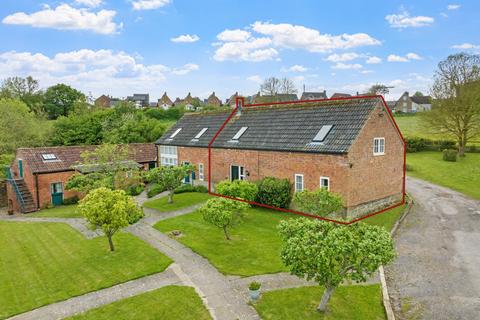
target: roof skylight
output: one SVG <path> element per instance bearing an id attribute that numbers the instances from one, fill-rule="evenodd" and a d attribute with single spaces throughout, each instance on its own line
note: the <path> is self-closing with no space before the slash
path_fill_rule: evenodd
<path id="1" fill-rule="evenodd" d="M 208 129 L 209 128 L 204 128 L 193 138 L 195 139 L 199 139 Z"/>
<path id="2" fill-rule="evenodd" d="M 315 142 L 323 142 L 333 127 L 333 125 L 325 125 L 321 127 L 321 128 L 313 139 L 312 141 Z"/>
<path id="3" fill-rule="evenodd" d="M 239 139 L 245 132 L 248 128 L 249 127 L 242 127 L 233 137 L 231 140 L 236 141 L 240 140 Z"/>
<path id="4" fill-rule="evenodd" d="M 51 160 L 49 161 L 53 160 L 57 160 L 57 158 L 55 154 L 42 154 L 43 161 L 44 160 L 48 161 Z"/>
<path id="5" fill-rule="evenodd" d="M 179 128 L 168 138 L 172 139 L 183 129 L 181 128 Z"/>

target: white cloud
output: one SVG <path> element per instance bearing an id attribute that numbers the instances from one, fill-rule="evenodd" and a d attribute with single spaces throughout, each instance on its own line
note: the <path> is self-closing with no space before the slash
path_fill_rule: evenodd
<path id="1" fill-rule="evenodd" d="M 340 62 L 351 61 L 361 56 L 356 53 L 352 52 L 351 53 L 333 54 L 328 56 L 325 60 L 335 62 Z"/>
<path id="2" fill-rule="evenodd" d="M 176 68 L 172 70 L 172 73 L 176 75 L 185 75 L 193 71 L 195 71 L 199 69 L 199 67 L 197 64 L 189 63 L 179 68 Z"/>
<path id="3" fill-rule="evenodd" d="M 361 70 L 360 73 L 365 74 L 373 73 L 373 70 Z"/>
<path id="4" fill-rule="evenodd" d="M 2 22 L 5 24 L 22 25 L 30 25 L 37 28 L 50 28 L 62 30 L 87 30 L 102 34 L 109 34 L 116 33 L 122 26 L 122 24 L 116 24 L 113 19 L 117 12 L 110 10 L 101 10 L 97 12 L 93 12 L 88 9 L 82 8 L 74 8 L 65 3 L 53 9 L 47 6 L 43 10 L 30 14 L 22 12 L 18 12 L 4 18 Z"/>
<path id="5" fill-rule="evenodd" d="M 278 24 L 266 23 L 257 21 L 250 26 L 250 29 L 257 34 L 254 35 L 249 31 L 239 29 L 231 30 L 227 29 L 217 35 L 217 39 L 220 41 L 213 44 L 216 48 L 214 59 L 218 61 L 224 61 L 228 60 L 237 61 L 256 61 L 275 60 L 280 61 L 278 48 L 299 49 L 305 50 L 311 52 L 325 52 L 337 49 L 345 49 L 362 46 L 379 45 L 380 42 L 367 34 L 363 33 L 334 35 L 322 34 L 317 30 L 298 25 L 286 24 Z"/>
<path id="6" fill-rule="evenodd" d="M 181 35 L 177 37 L 169 39 L 173 42 L 180 43 L 190 43 L 198 41 L 200 39 L 197 34 L 192 35 L 186 34 L 185 35 Z"/>
<path id="7" fill-rule="evenodd" d="M 251 76 L 250 76 L 246 79 L 248 80 L 258 84 L 262 83 L 263 81 L 262 77 L 258 75 L 253 75 Z"/>
<path id="8" fill-rule="evenodd" d="M 217 39 L 224 42 L 242 42 L 246 41 L 250 38 L 251 34 L 250 32 L 243 30 L 238 29 L 232 30 L 227 29 L 217 35 Z"/>
<path id="9" fill-rule="evenodd" d="M 400 28 L 417 27 L 421 27 L 428 26 L 434 23 L 434 18 L 427 16 L 412 16 L 405 10 L 401 12 L 402 13 L 387 15 L 385 18 L 392 28 Z"/>
<path id="10" fill-rule="evenodd" d="M 322 34 L 317 30 L 298 25 L 286 24 L 287 23 L 279 24 L 266 23 L 257 21 L 251 26 L 254 31 L 263 35 L 270 36 L 274 45 L 281 47 L 293 49 L 303 49 L 312 52 L 324 52 L 336 49 L 346 49 L 355 47 L 375 45 L 379 45 L 380 41 L 364 33 L 334 35 Z"/>
<path id="11" fill-rule="evenodd" d="M 412 60 L 422 60 L 422 56 L 421 58 L 418 54 L 413 53 L 409 53 L 404 56 L 394 55 L 396 54 L 391 54 L 387 57 L 387 61 L 390 62 L 408 62 Z"/>
<path id="12" fill-rule="evenodd" d="M 50 57 L 41 53 L 19 52 L 11 51 L 0 53 L 0 78 L 5 78 L 13 76 L 31 76 L 39 80 L 42 86 L 49 86 L 58 83 L 65 83 L 80 89 L 86 93 L 92 91 L 96 94 L 108 93 L 114 91 L 120 94 L 125 94 L 134 90 L 153 90 L 158 90 L 158 83 L 166 80 L 169 75 L 184 75 L 199 69 L 198 65 L 190 63 L 180 67 L 170 67 L 160 64 L 142 64 L 139 57 L 121 51 L 117 52 L 110 50 L 98 50 L 82 49 L 77 51 L 63 52 Z"/>
<path id="13" fill-rule="evenodd" d="M 270 60 L 278 56 L 278 52 L 276 49 L 269 47 L 272 41 L 268 38 L 252 38 L 247 41 L 241 42 L 226 42 L 217 48 L 215 52 L 214 59 L 218 61 L 235 60 L 251 61 L 256 62 Z"/>
<path id="14" fill-rule="evenodd" d="M 170 0 L 137 0 L 132 2 L 133 9 L 136 10 L 151 10 L 159 8 L 164 6 L 170 3 Z"/>
<path id="15" fill-rule="evenodd" d="M 358 64 L 346 64 L 340 62 L 331 67 L 334 69 L 340 69 L 344 70 L 351 69 L 362 69 L 363 67 L 362 65 L 357 63 Z"/>
<path id="16" fill-rule="evenodd" d="M 86 7 L 94 8 L 100 6 L 103 2 L 103 0 L 75 0 L 75 3 L 81 5 L 88 6 Z"/>
<path id="17" fill-rule="evenodd" d="M 442 12 L 441 11 L 440 15 L 445 18 L 448 18 L 448 15 L 446 13 Z"/>
<path id="18" fill-rule="evenodd" d="M 376 56 L 373 56 L 369 57 L 366 61 L 367 64 L 378 64 L 382 62 L 382 59 Z"/>
<path id="19" fill-rule="evenodd" d="M 282 71 L 285 72 L 304 72 L 308 70 L 309 69 L 301 65 L 296 64 L 298 65 L 294 65 L 289 68 L 282 68 Z"/>
<path id="20" fill-rule="evenodd" d="M 464 43 L 462 44 L 454 45 L 450 48 L 464 50 L 476 49 L 479 49 L 480 47 L 480 45 L 476 45 L 469 43 Z"/>
<path id="21" fill-rule="evenodd" d="M 449 4 L 447 7 L 448 10 L 456 10 L 460 8 L 462 6 L 458 4 Z"/>

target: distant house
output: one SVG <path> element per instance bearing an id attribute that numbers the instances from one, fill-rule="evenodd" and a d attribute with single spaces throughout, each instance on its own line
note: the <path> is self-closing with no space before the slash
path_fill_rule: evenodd
<path id="1" fill-rule="evenodd" d="M 224 180 L 246 180 L 254 182 L 268 176 L 289 179 L 295 192 L 325 188 L 342 195 L 348 216 L 354 216 L 380 209 L 399 201 L 403 194 L 403 173 L 404 142 L 381 98 L 355 98 L 341 100 L 328 100 L 303 104 L 244 108 L 228 121 L 212 144 L 211 140 L 229 117 L 230 112 L 186 114 L 157 141 L 160 165 L 165 166 L 186 163 L 195 165 L 195 172 L 185 178 L 187 182 L 195 184 L 206 184 L 210 178 L 213 186 Z"/>
<path id="2" fill-rule="evenodd" d="M 195 111 L 194 98 L 192 97 L 190 91 L 187 96 L 183 99 L 182 103 L 183 103 L 186 110 L 191 111 Z"/>
<path id="3" fill-rule="evenodd" d="M 244 97 L 240 95 L 239 96 L 238 92 L 235 92 L 234 94 L 230 96 L 230 98 L 226 100 L 226 104 L 233 108 L 237 107 L 236 106 L 236 98 L 239 97 Z"/>
<path id="4" fill-rule="evenodd" d="M 303 92 L 301 97 L 300 100 L 312 100 L 327 99 L 326 90 L 322 91 L 324 92 Z"/>
<path id="5" fill-rule="evenodd" d="M 94 105 L 100 107 L 108 108 L 110 107 L 114 107 L 120 103 L 121 101 L 121 99 L 111 97 L 107 95 L 101 95 L 101 96 L 97 98 L 94 102 Z"/>
<path id="6" fill-rule="evenodd" d="M 215 95 L 215 92 L 212 92 L 212 93 L 208 98 L 206 102 L 209 105 L 217 106 L 221 106 L 222 104 L 221 100 Z"/>
<path id="7" fill-rule="evenodd" d="M 385 101 L 389 109 L 393 112 L 395 112 L 395 106 L 397 102 L 396 100 L 387 100 L 389 101 Z"/>
<path id="8" fill-rule="evenodd" d="M 65 190 L 65 185 L 69 177 L 76 172 L 83 172 L 78 165 L 81 160 L 81 154 L 86 151 L 93 151 L 99 146 L 63 146 L 57 147 L 19 148 L 16 152 L 15 158 L 8 172 L 7 183 L 7 192 L 9 211 L 26 213 L 38 210 L 51 205 L 61 205 L 65 199 L 80 195 L 76 191 Z M 140 168 L 147 169 L 155 167 L 157 162 L 157 154 L 155 145 L 147 143 L 136 143 L 128 145 L 129 155 L 129 159 Z"/>
<path id="9" fill-rule="evenodd" d="M 298 101 L 298 96 L 295 94 L 286 94 L 266 95 L 258 95 L 260 94 L 256 95 L 254 99 L 254 103 L 262 103 L 277 102 Z"/>
<path id="10" fill-rule="evenodd" d="M 336 98 L 344 98 L 351 97 L 351 95 L 346 93 L 335 93 L 330 97 L 331 99 Z"/>
<path id="11" fill-rule="evenodd" d="M 400 111 L 404 113 L 410 113 L 421 112 L 431 110 L 431 96 L 419 96 L 415 95 L 410 97 L 409 92 L 405 91 L 402 95 L 397 101 L 395 105 L 395 111 L 398 112 Z"/>
<path id="12" fill-rule="evenodd" d="M 134 103 L 137 108 L 146 108 L 150 106 L 149 95 L 150 94 L 133 94 L 132 96 L 128 96 L 126 100 Z"/>
<path id="13" fill-rule="evenodd" d="M 167 110 L 171 107 L 173 106 L 173 102 L 171 100 L 168 96 L 166 92 L 164 92 L 164 93 L 160 99 L 158 99 L 157 106 L 162 109 Z"/>
<path id="14" fill-rule="evenodd" d="M 173 103 L 174 106 L 177 106 L 182 104 L 183 103 L 182 98 L 181 100 L 178 96 Z"/>

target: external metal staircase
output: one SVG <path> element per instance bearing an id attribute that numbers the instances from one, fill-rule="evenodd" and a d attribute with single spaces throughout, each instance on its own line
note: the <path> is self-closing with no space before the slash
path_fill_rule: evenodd
<path id="1" fill-rule="evenodd" d="M 24 179 L 6 179 L 10 183 L 15 193 L 22 213 L 26 213 L 36 211 L 36 207 L 34 202 L 33 197 L 26 184 L 25 183 Z"/>

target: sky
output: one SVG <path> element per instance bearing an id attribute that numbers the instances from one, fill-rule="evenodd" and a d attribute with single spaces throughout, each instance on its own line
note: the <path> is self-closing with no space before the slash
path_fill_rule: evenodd
<path id="1" fill-rule="evenodd" d="M 306 91 L 327 91 L 328 97 L 335 92 L 350 93 L 362 92 L 377 82 L 393 87 L 387 99 L 397 99 L 404 91 L 428 93 L 437 64 L 451 54 L 461 52 L 480 53 L 480 1 L 444 1 L 440 0 L 404 1 L 340 1 L 297 0 L 293 1 L 244 1 L 120 0 L 68 0 L 62 1 L 2 0 L 0 7 L 0 79 L 13 76 L 32 76 L 39 81 L 42 88 L 59 83 L 66 83 L 93 97 L 106 94 L 121 98 L 134 93 L 149 93 L 151 101 L 158 98 L 166 91 L 172 100 L 190 93 L 205 99 L 213 90 L 223 101 L 236 91 L 247 96 L 256 93 L 263 79 L 271 76 L 292 78 L 300 95 L 305 85 Z"/>

